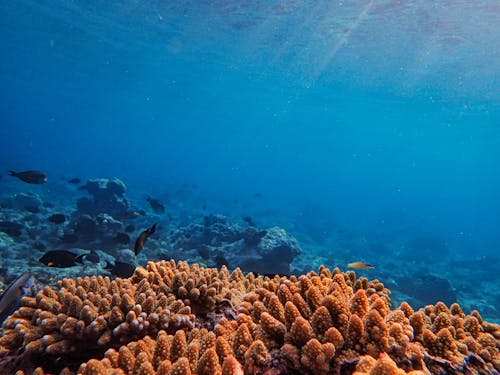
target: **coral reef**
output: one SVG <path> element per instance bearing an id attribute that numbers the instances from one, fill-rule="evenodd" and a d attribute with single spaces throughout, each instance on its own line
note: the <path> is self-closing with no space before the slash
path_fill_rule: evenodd
<path id="1" fill-rule="evenodd" d="M 297 240 L 280 227 L 273 227 L 263 230 L 257 228 L 253 226 L 241 226 L 231 222 L 225 217 L 221 215 L 207 215 L 202 224 L 192 223 L 187 226 L 177 229 L 170 237 L 171 246 L 181 253 L 184 260 L 186 251 L 195 249 L 198 255 L 205 259 L 213 259 L 216 266 L 226 265 L 230 268 L 240 267 L 244 271 L 250 271 L 260 273 L 266 273 L 289 274 L 292 261 L 301 252 Z"/>
<path id="2" fill-rule="evenodd" d="M 87 183 L 79 188 L 81 190 L 85 190 L 90 194 L 92 198 L 85 197 L 81 198 L 77 201 L 77 208 L 80 213 L 85 214 L 97 215 L 101 213 L 106 213 L 115 217 L 121 217 L 126 215 L 129 207 L 129 203 L 125 197 L 126 187 L 124 183 L 120 180 L 115 178 L 113 179 L 91 179 L 87 181 Z"/>
<path id="3" fill-rule="evenodd" d="M 396 309 L 390 310 L 390 293 L 379 281 L 356 277 L 354 272 L 342 272 L 324 267 L 299 277 L 264 277 L 251 274 L 245 275 L 238 269 L 230 273 L 226 267 L 219 270 L 180 262 L 162 261 L 157 263 L 149 262 L 146 268 L 138 267 L 131 278 L 111 280 L 99 277 L 60 280 L 57 289 L 47 287 L 34 298 L 24 297 L 20 308 L 4 323 L 5 333 L 0 339 L 0 372 L 7 374 L 75 374 L 90 375 L 127 374 L 136 375 L 175 374 L 385 374 L 472 373 L 495 374 L 500 370 L 500 326 L 485 322 L 477 311 L 465 316 L 458 304 L 437 303 L 415 311 L 406 302 Z"/>

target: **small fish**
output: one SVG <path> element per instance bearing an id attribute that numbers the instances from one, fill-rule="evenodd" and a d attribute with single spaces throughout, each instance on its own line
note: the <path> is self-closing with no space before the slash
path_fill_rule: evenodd
<path id="1" fill-rule="evenodd" d="M 137 267 L 133 264 L 117 261 L 115 261 L 114 265 L 112 265 L 107 262 L 106 261 L 106 265 L 104 268 L 109 271 L 113 274 L 119 277 L 123 278 L 127 278 L 131 277 L 134 273 L 136 268 Z"/>
<path id="2" fill-rule="evenodd" d="M 94 263 L 99 263 L 100 259 L 99 256 L 95 250 L 91 250 L 90 253 L 83 255 L 83 259 L 84 257 L 85 261 L 88 261 Z"/>
<path id="3" fill-rule="evenodd" d="M 15 310 L 19 307 L 19 303 L 23 295 L 24 290 L 27 286 L 32 280 L 32 276 L 28 273 L 24 273 L 12 282 L 7 288 L 0 296 L 0 326 L 7 317 Z"/>
<path id="4" fill-rule="evenodd" d="M 45 174 L 39 171 L 31 170 L 20 172 L 16 172 L 11 170 L 9 173 L 10 176 L 16 177 L 25 182 L 31 184 L 42 184 L 46 182 L 47 178 Z"/>
<path id="5" fill-rule="evenodd" d="M 242 220 L 248 224 L 250 226 L 255 226 L 255 222 L 253 220 L 250 216 L 245 216 L 241 218 L 243 219 Z"/>
<path id="6" fill-rule="evenodd" d="M 348 268 L 359 269 L 371 269 L 375 268 L 374 266 L 367 263 L 366 262 L 358 261 L 359 262 L 354 262 L 347 264 Z"/>
<path id="7" fill-rule="evenodd" d="M 63 214 L 54 214 L 48 217 L 48 221 L 49 221 L 56 224 L 61 224 L 65 222 L 66 220 L 66 216 Z"/>
<path id="8" fill-rule="evenodd" d="M 42 263 L 50 267 L 65 268 L 72 267 L 76 265 L 76 263 L 82 263 L 82 259 L 86 254 L 78 255 L 66 250 L 52 250 L 45 253 L 39 260 Z"/>
<path id="9" fill-rule="evenodd" d="M 114 240 L 115 242 L 119 244 L 129 244 L 130 242 L 130 238 L 128 234 L 121 232 L 119 232 L 115 235 Z"/>
<path id="10" fill-rule="evenodd" d="M 155 213 L 160 214 L 165 212 L 165 208 L 161 201 L 152 198 L 146 195 L 145 196 L 145 200 L 148 202 Z"/>
<path id="11" fill-rule="evenodd" d="M 134 250 L 136 256 L 140 252 L 144 245 L 148 237 L 155 232 L 157 224 L 156 223 L 149 228 L 145 230 L 140 234 L 135 243 Z"/>
<path id="12" fill-rule="evenodd" d="M 80 184 L 81 183 L 81 179 L 79 178 L 72 178 L 68 180 L 68 183 L 76 185 L 76 184 Z"/>

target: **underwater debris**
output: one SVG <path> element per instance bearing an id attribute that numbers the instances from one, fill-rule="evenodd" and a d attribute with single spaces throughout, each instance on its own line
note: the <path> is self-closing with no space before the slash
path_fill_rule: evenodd
<path id="1" fill-rule="evenodd" d="M 157 223 L 156 223 L 151 226 L 151 227 L 147 229 L 142 232 L 141 233 L 137 239 L 134 246 L 134 252 L 137 256 L 143 247 L 147 239 L 150 235 L 154 234 L 156 229 Z"/>
<path id="2" fill-rule="evenodd" d="M 42 184 L 46 182 L 47 180 L 47 176 L 43 173 L 39 171 L 34 170 L 30 170 L 21 172 L 16 172 L 11 170 L 9 173 L 10 176 L 16 177 L 24 182 L 31 184 Z"/>

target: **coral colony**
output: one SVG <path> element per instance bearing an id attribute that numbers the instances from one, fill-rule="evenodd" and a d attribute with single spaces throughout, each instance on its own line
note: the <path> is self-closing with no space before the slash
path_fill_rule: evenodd
<path id="1" fill-rule="evenodd" d="M 46 287 L 35 297 L 24 297 L 19 308 L 4 324 L 4 334 L 0 339 L 0 374 L 34 374 L 130 375 L 287 374 L 497 374 L 500 369 L 500 326 L 484 321 L 477 311 L 466 316 L 457 303 L 447 306 L 440 302 L 415 311 L 406 302 L 392 310 L 390 306 L 390 291 L 377 280 L 369 281 L 351 271 L 344 273 L 324 267 L 304 275 L 272 278 L 243 273 L 238 269 L 231 272 L 224 266 L 220 269 L 173 261 L 148 262 L 146 268 L 139 267 L 130 279 L 112 279 L 100 276 L 60 280 L 56 288 Z"/>

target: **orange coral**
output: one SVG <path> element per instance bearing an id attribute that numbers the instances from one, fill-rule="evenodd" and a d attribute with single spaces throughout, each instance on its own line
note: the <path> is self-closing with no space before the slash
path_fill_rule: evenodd
<path id="1" fill-rule="evenodd" d="M 21 308 L 5 322 L 5 334 L 0 339 L 0 373 L 13 373 L 17 370 L 37 368 L 34 373 L 42 375 L 46 372 L 70 375 L 76 371 L 83 375 L 161 375 L 270 373 L 337 374 L 344 373 L 394 374 L 453 371 L 465 368 L 473 372 L 500 370 L 500 327 L 484 321 L 477 311 L 466 316 L 456 303 L 448 308 L 442 302 L 415 312 L 407 303 L 390 311 L 390 292 L 377 280 L 357 279 L 354 272 L 344 273 L 324 267 L 299 277 L 261 277 L 235 270 L 230 274 L 225 266 L 219 271 L 181 262 L 163 261 L 157 263 L 149 262 L 146 268 L 138 268 L 131 278 L 111 280 L 100 277 L 60 281 L 57 290 L 47 287 L 36 297 L 23 299 Z M 47 361 L 43 358 L 60 358 L 61 362 Z"/>

